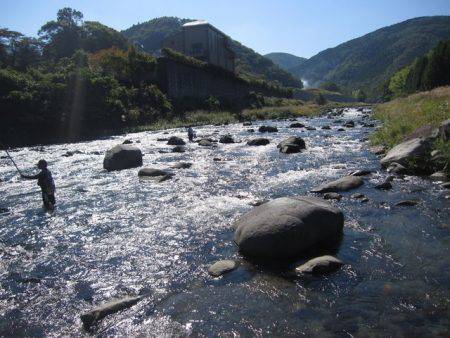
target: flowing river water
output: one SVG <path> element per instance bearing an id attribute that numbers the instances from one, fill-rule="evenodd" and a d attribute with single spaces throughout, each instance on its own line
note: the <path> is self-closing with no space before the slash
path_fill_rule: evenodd
<path id="1" fill-rule="evenodd" d="M 174 135 L 187 138 L 184 130 L 135 133 L 87 142 L 15 149 L 11 154 L 19 165 L 31 172 L 38 159 L 46 158 L 57 185 L 57 210 L 51 217 L 42 211 L 40 193 L 35 181 L 20 180 L 9 160 L 3 156 L 0 160 L 0 207 L 10 209 L 0 215 L 0 336 L 86 336 L 79 316 L 96 305 L 128 295 L 146 295 L 143 299 L 131 308 L 106 317 L 94 328 L 94 333 L 103 336 L 314 336 L 364 337 L 373 336 L 411 337 L 448 336 L 450 324 L 450 213 L 445 191 L 435 182 L 412 176 L 393 180 L 393 190 L 382 191 L 372 188 L 388 175 L 380 167 L 377 156 L 369 152 L 367 138 L 374 129 L 360 125 L 362 120 L 370 121 L 370 114 L 347 108 L 339 121 L 325 116 L 297 120 L 318 130 L 290 129 L 288 121 L 267 121 L 254 123 L 253 128 L 263 125 L 276 125 L 280 132 L 262 135 L 272 140 L 268 146 L 250 147 L 244 142 L 208 148 L 188 143 L 186 153 L 160 153 L 171 148 L 157 139 Z M 345 212 L 344 238 L 330 251 L 347 264 L 338 271 L 327 276 L 292 278 L 286 272 L 287 266 L 253 264 L 241 257 L 233 241 L 233 220 L 252 208 L 254 202 L 285 196 L 309 195 L 310 188 L 358 169 L 374 170 L 373 174 L 365 177 L 365 186 L 342 194 L 343 200 L 330 202 Z M 103 152 L 126 139 L 132 140 L 144 153 L 144 167 L 167 168 L 179 161 L 193 162 L 190 169 L 173 169 L 174 177 L 161 183 L 137 178 L 138 168 L 107 173 L 102 167 Z M 240 124 L 224 126 L 207 126 L 196 128 L 197 134 L 217 137 L 228 132 L 241 141 L 260 136 Z M 301 154 L 280 154 L 275 144 L 292 134 L 304 137 L 307 148 Z M 237 269 L 216 279 L 208 275 L 207 267 L 219 259 L 235 259 L 240 263 Z M 396 207 L 395 203 L 406 199 L 418 199 L 419 205 L 411 207 Z M 371 200 L 365 204 L 349 197 L 359 191 Z M 356 122 L 355 128 L 338 131 L 344 121 L 350 119 Z M 311 256 L 305 256 L 292 263 L 300 263 Z M 79 151 L 71 156 L 62 156 L 69 151 Z M 320 129 L 324 125 L 331 125 L 331 130 Z"/>

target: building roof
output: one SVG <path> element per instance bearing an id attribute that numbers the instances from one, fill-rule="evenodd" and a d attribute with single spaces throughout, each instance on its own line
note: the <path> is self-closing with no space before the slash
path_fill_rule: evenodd
<path id="1" fill-rule="evenodd" d="M 183 27 L 187 27 L 202 26 L 207 26 L 223 35 L 228 38 L 230 37 L 224 33 L 214 26 L 205 20 L 196 20 L 194 21 L 188 22 L 184 24 L 183 23 Z"/>
<path id="2" fill-rule="evenodd" d="M 193 26 L 204 25 L 208 25 L 209 23 L 205 20 L 198 20 L 194 21 L 188 22 L 184 24 L 183 23 L 183 27 Z"/>

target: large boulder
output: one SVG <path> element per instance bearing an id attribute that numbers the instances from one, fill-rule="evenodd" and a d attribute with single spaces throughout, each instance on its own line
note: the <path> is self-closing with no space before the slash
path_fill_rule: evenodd
<path id="1" fill-rule="evenodd" d="M 264 138 L 254 138 L 256 139 L 249 140 L 247 143 L 247 145 L 252 146 L 264 146 L 270 143 L 270 141 L 268 139 Z"/>
<path id="2" fill-rule="evenodd" d="M 351 176 L 346 176 L 339 179 L 322 185 L 311 190 L 311 192 L 319 193 L 334 192 L 347 191 L 361 186 L 364 182 L 362 178 L 358 176 L 353 176 L 349 175 Z"/>
<path id="3" fill-rule="evenodd" d="M 184 140 L 179 137 L 173 136 L 169 138 L 167 144 L 170 145 L 184 145 L 186 144 Z"/>
<path id="4" fill-rule="evenodd" d="M 426 171 L 427 169 L 431 144 L 429 139 L 421 138 L 415 138 L 399 144 L 390 150 L 380 161 L 381 165 L 384 167 L 388 167 L 391 163 L 395 162 L 404 166 L 409 170 L 416 171 Z"/>
<path id="5" fill-rule="evenodd" d="M 285 258 L 292 257 L 322 242 L 339 237 L 343 228 L 344 218 L 342 212 L 325 201 L 310 197 L 300 197 L 292 198 L 286 197 L 273 200 L 256 207 L 235 222 L 235 241 L 242 253 L 247 256 L 271 258 Z"/>
<path id="6" fill-rule="evenodd" d="M 278 129 L 276 127 L 270 126 L 263 126 L 259 127 L 258 131 L 261 132 L 278 132 Z"/>
<path id="7" fill-rule="evenodd" d="M 298 137 L 292 136 L 284 140 L 277 145 L 277 148 L 279 148 L 280 152 L 288 154 L 291 153 L 297 153 L 301 151 L 303 149 L 305 149 L 305 144 L 304 140 L 300 137 Z"/>
<path id="8" fill-rule="evenodd" d="M 142 153 L 140 149 L 134 146 L 121 144 L 107 150 L 104 158 L 103 165 L 104 169 L 111 171 L 137 167 L 142 165 Z"/>

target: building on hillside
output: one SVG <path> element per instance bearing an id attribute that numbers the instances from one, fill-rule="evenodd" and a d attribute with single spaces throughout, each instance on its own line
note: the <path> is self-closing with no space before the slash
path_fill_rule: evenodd
<path id="1" fill-rule="evenodd" d="M 184 54 L 223 68 L 231 72 L 235 71 L 235 55 L 229 45 L 229 37 L 206 21 L 201 20 L 190 22 L 184 24 L 181 31 L 170 36 L 164 39 L 162 47 L 169 48 Z"/>

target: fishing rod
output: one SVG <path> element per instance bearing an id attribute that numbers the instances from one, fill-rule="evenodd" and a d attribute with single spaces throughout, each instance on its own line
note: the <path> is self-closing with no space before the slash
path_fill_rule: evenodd
<path id="1" fill-rule="evenodd" d="M 16 164 L 12 157 L 9 153 L 7 149 L 5 147 L 5 151 L 7 155 L 14 165 L 20 175 L 22 175 L 21 171 L 20 170 Z"/>

